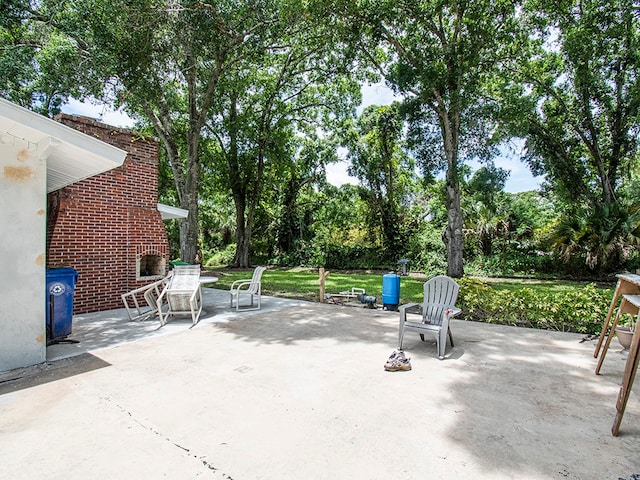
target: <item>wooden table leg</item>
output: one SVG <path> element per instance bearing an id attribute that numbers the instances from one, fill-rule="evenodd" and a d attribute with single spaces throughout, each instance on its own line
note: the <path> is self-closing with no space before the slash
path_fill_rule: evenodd
<path id="1" fill-rule="evenodd" d="M 616 403 L 616 411 L 617 411 L 611 431 L 613 436 L 618 436 L 621 423 L 637 370 L 639 361 L 640 345 L 640 334 L 638 334 L 639 328 L 636 326 L 633 337 L 632 342 L 626 364 L 623 381 Z"/>
<path id="2" fill-rule="evenodd" d="M 605 344 L 600 356 L 598 359 L 597 365 L 595 370 L 595 374 L 599 375 L 601 367 L 603 363 L 605 358 L 611 342 L 614 335 L 613 334 L 617 325 L 623 309 L 625 305 L 624 299 L 611 325 L 610 331 L 611 333 L 607 336 Z"/>
<path id="3" fill-rule="evenodd" d="M 638 316 L 640 312 L 640 295 L 629 295 L 625 293 L 622 297 L 618 311 L 611 324 L 609 334 L 599 358 L 595 372 L 597 376 L 600 372 L 600 370 L 613 337 L 620 318 L 624 314 L 630 314 L 634 316 Z"/>
<path id="4" fill-rule="evenodd" d="M 600 335 L 594 352 L 594 358 L 598 357 L 604 338 L 607 335 L 609 327 L 609 323 L 613 314 L 614 309 L 621 294 L 622 286 L 625 280 L 619 279 L 606 317 L 604 321 Z M 596 372 L 599 370 L 599 366 Z"/>

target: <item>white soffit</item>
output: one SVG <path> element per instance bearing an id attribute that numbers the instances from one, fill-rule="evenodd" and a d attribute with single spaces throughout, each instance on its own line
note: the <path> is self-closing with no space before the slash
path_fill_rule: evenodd
<path id="1" fill-rule="evenodd" d="M 38 146 L 38 155 L 47 161 L 47 191 L 51 192 L 78 181 L 104 172 L 122 165 L 127 154 L 125 151 L 69 127 L 0 98 L 0 140 L 6 140 L 4 137 L 17 139 Z"/>
<path id="2" fill-rule="evenodd" d="M 184 209 L 179 208 L 170 206 L 164 204 L 158 203 L 157 206 L 158 211 L 160 211 L 162 220 L 176 219 L 183 218 L 188 218 L 188 211 Z"/>

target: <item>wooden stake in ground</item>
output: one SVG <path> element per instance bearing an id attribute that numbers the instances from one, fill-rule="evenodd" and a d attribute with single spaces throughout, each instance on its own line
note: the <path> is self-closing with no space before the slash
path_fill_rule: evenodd
<path id="1" fill-rule="evenodd" d="M 320 286 L 320 300 L 319 298 L 320 303 L 324 303 L 325 299 L 325 285 L 326 279 L 329 275 L 330 271 L 325 271 L 324 267 L 320 267 L 319 270 L 319 280 L 318 282 Z"/>

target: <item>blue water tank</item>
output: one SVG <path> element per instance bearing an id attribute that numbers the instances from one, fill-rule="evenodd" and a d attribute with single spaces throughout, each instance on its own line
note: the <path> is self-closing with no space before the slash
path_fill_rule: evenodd
<path id="1" fill-rule="evenodd" d="M 383 275 L 382 298 L 383 308 L 387 310 L 397 310 L 400 302 L 400 276 L 396 274 L 391 273 Z"/>

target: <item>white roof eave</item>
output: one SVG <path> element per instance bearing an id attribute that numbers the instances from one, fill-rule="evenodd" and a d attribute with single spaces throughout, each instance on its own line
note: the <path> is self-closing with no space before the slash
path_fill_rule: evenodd
<path id="1" fill-rule="evenodd" d="M 188 217 L 188 211 L 184 209 L 179 208 L 170 206 L 164 204 L 158 203 L 157 208 L 160 212 L 163 220 L 186 218 Z"/>
<path id="2" fill-rule="evenodd" d="M 69 127 L 0 98 L 0 134 L 10 136 L 28 143 L 38 145 L 38 155 L 47 161 L 47 192 L 51 192 L 76 182 L 112 169 L 122 165 L 127 155 L 125 151 Z"/>

